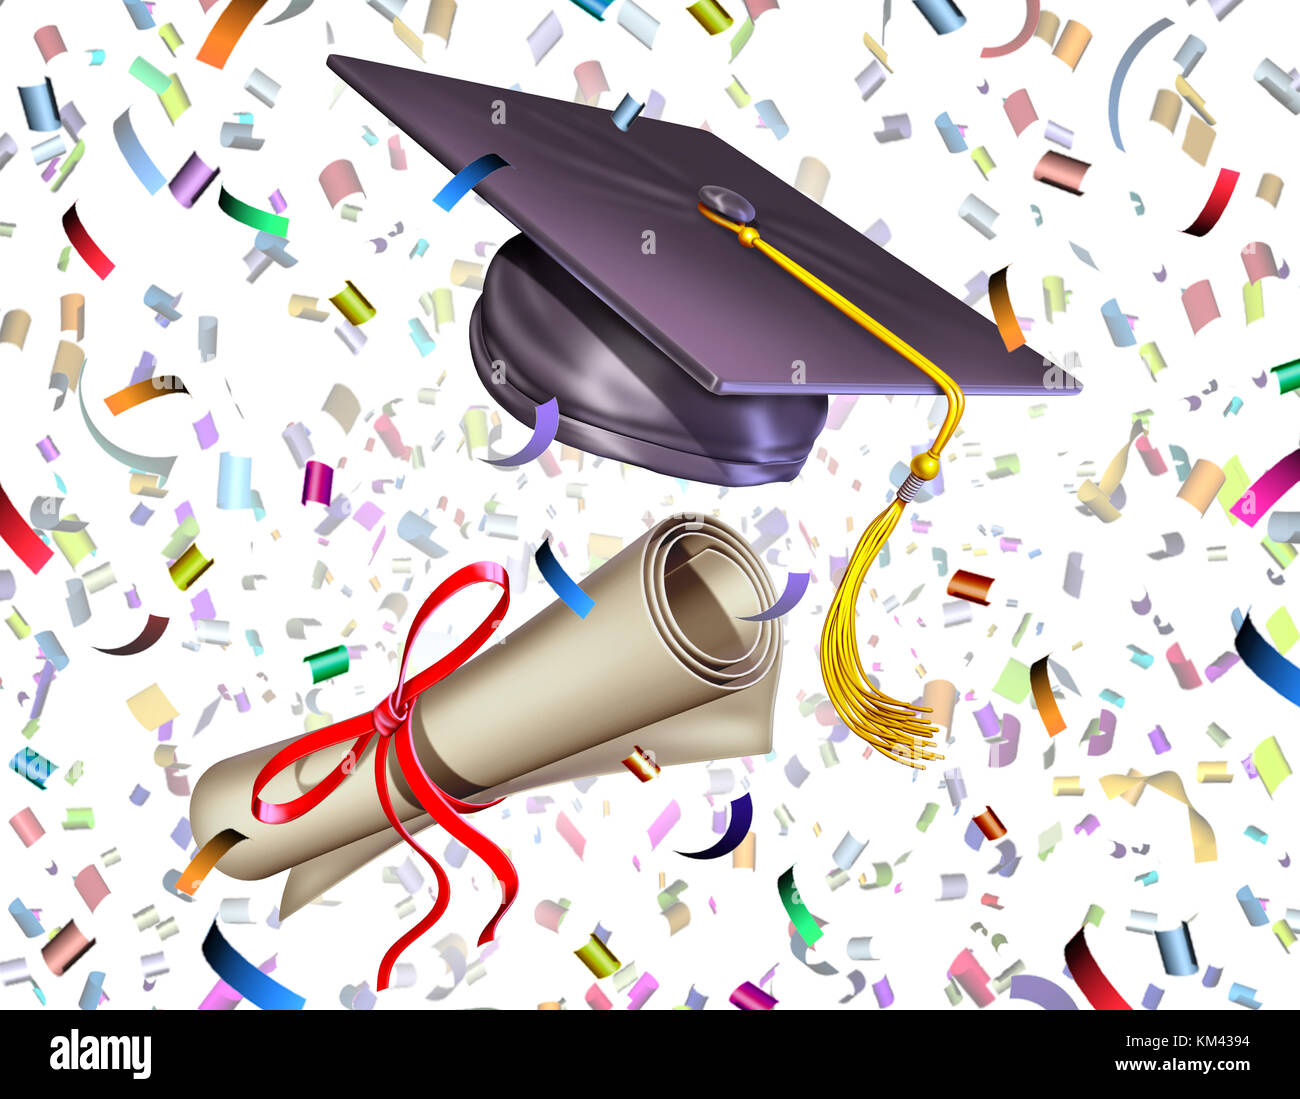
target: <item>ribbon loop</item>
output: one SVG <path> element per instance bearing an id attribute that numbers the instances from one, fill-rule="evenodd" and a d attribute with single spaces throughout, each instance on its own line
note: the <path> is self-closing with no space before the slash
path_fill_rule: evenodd
<path id="1" fill-rule="evenodd" d="M 386 773 L 390 762 L 389 741 L 395 745 L 399 772 L 423 809 L 454 838 L 486 862 L 502 886 L 502 903 L 479 937 L 480 945 L 491 940 L 497 924 L 516 898 L 518 875 L 505 852 L 461 818 L 500 803 L 472 804 L 447 794 L 431 779 L 418 759 L 410 718 L 418 696 L 465 664 L 501 624 L 509 604 L 509 576 L 502 567 L 494 562 L 478 562 L 459 569 L 440 584 L 418 609 L 408 632 L 396 686 L 369 714 L 362 714 L 297 739 L 273 756 L 256 776 L 252 794 L 252 814 L 257 820 L 275 825 L 300 818 L 323 801 L 355 770 L 357 761 L 375 739 L 375 790 L 384 813 L 401 838 L 431 867 L 439 887 L 433 908 L 418 924 L 389 948 L 380 966 L 376 989 L 385 990 L 398 955 L 442 917 L 449 903 L 450 883 L 438 861 L 420 846 L 401 821 L 391 801 Z M 434 612 L 460 590 L 482 583 L 494 584 L 502 591 L 493 609 L 468 636 L 444 656 L 407 683 L 407 661 L 416 638 Z M 308 792 L 286 803 L 265 802 L 259 795 L 275 777 L 309 755 L 352 739 L 353 743 L 346 757 Z"/>

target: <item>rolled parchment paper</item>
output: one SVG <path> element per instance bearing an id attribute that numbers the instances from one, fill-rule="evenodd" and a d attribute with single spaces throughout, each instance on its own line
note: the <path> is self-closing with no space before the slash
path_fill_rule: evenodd
<path id="1" fill-rule="evenodd" d="M 581 582 L 595 604 L 584 619 L 559 600 L 418 698 L 411 718 L 416 751 L 426 772 L 447 794 L 476 803 L 547 784 L 623 771 L 622 761 L 639 745 L 664 766 L 769 752 L 782 637 L 781 620 L 742 622 L 773 604 L 778 594 L 762 561 L 733 529 L 710 517 L 680 515 L 665 519 Z M 372 744 L 340 787 L 306 815 L 283 824 L 260 823 L 251 815 L 252 782 L 268 760 L 296 737 L 216 763 L 197 781 L 189 809 L 194 838 L 200 845 L 226 828 L 248 837 L 223 856 L 217 869 L 245 881 L 292 869 L 279 909 L 282 919 L 399 841 L 378 801 L 373 776 Z M 268 802 L 285 802 L 308 791 L 347 754 L 342 744 L 315 754 L 275 778 L 260 795 Z M 394 755 L 388 771 L 394 811 L 413 834 L 431 823 L 399 773 Z"/>

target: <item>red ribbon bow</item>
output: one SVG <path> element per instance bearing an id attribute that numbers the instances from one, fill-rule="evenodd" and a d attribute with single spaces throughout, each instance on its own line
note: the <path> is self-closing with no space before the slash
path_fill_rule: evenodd
<path id="1" fill-rule="evenodd" d="M 389 744 L 395 744 L 400 771 L 422 807 L 455 839 L 485 861 L 503 888 L 502 904 L 479 936 L 478 945 L 492 941 L 497 923 L 513 903 L 518 889 L 518 874 L 504 851 L 460 817 L 498 805 L 503 798 L 479 806 L 456 799 L 437 786 L 425 771 L 416 754 L 410 722 L 412 703 L 421 693 L 458 669 L 476 652 L 501 623 L 509 604 L 509 579 L 504 569 L 496 563 L 478 562 L 461 568 L 441 583 L 419 608 L 408 633 L 396 688 L 372 711 L 305 735 L 280 751 L 261 769 L 253 785 L 252 814 L 259 821 L 273 825 L 298 819 L 323 801 L 346 779 L 375 736 L 380 737 L 375 753 L 375 781 L 379 800 L 392 826 L 431 868 L 439 887 L 432 911 L 386 951 L 377 976 L 377 990 L 388 988 L 392 968 L 402 952 L 440 919 L 450 903 L 450 882 L 443 868 L 412 836 L 395 814 L 389 795 L 387 769 Z M 494 583 L 502 592 L 493 610 L 462 643 L 407 683 L 406 668 L 411 647 L 428 618 L 455 593 L 479 583 Z M 286 803 L 263 802 L 259 794 L 276 776 L 305 757 L 355 737 L 355 742 L 340 764 L 308 792 Z"/>

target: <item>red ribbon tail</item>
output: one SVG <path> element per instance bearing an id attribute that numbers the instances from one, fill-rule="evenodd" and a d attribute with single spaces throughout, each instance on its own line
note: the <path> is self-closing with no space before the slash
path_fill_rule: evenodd
<path id="1" fill-rule="evenodd" d="M 391 804 L 387 782 L 388 738 L 383 738 L 375 751 L 376 787 L 382 807 L 392 826 L 429 866 L 437 882 L 438 890 L 433 907 L 416 925 L 400 937 L 386 952 L 380 964 L 376 984 L 377 992 L 389 987 L 392 970 L 403 951 L 431 928 L 444 914 L 450 902 L 450 883 L 445 871 L 438 861 L 422 848 L 398 818 Z"/>
<path id="2" fill-rule="evenodd" d="M 429 778 L 414 751 L 410 728 L 408 724 L 396 737 L 398 758 L 401 772 L 422 805 L 450 835 L 484 861 L 501 884 L 503 897 L 499 909 L 485 927 L 479 939 L 479 945 L 492 941 L 497 924 L 514 902 L 518 891 L 518 875 L 511 861 L 502 849 L 466 821 L 457 813 L 448 796 Z"/>

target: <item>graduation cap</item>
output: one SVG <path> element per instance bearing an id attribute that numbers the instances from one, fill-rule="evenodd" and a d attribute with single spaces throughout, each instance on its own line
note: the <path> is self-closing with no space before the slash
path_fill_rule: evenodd
<path id="1" fill-rule="evenodd" d="M 935 757 L 926 747 L 936 728 L 866 682 L 857 654 L 853 607 L 864 576 L 909 501 L 938 473 L 939 456 L 956 428 L 967 394 L 1072 394 L 1079 384 L 1026 345 L 1009 352 L 996 326 L 710 132 L 652 119 L 637 119 L 624 131 L 601 109 L 334 54 L 329 67 L 455 174 L 493 153 L 504 164 L 474 183 L 473 190 L 521 230 L 493 258 L 471 319 L 469 342 L 475 369 L 495 401 L 528 426 L 540 404 L 557 399 L 562 443 L 678 477 L 735 487 L 794 479 L 825 424 L 829 394 L 945 394 L 949 411 L 930 450 L 917 455 L 894 501 L 864 532 L 829 612 L 821 648 L 828 693 L 846 723 L 881 751 L 910 764 Z"/>

